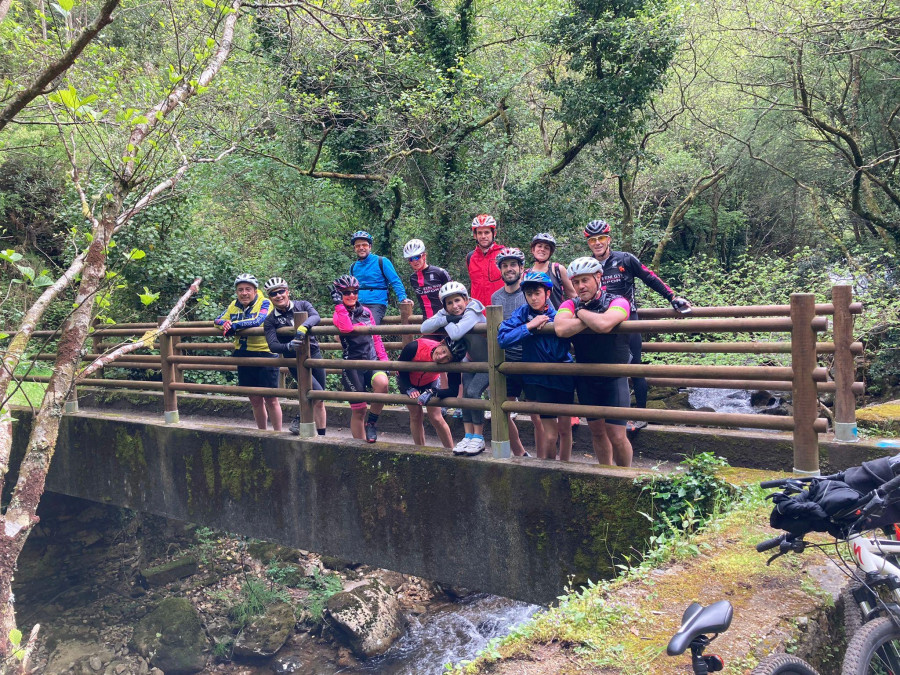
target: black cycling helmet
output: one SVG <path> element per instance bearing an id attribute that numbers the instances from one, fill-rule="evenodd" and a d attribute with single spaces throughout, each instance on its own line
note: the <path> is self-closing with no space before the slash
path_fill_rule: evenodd
<path id="1" fill-rule="evenodd" d="M 356 277 L 349 275 L 343 275 L 335 280 L 333 285 L 335 289 L 342 292 L 346 290 L 359 290 L 360 284 Z"/>
<path id="2" fill-rule="evenodd" d="M 604 235 L 611 236 L 611 227 L 605 220 L 597 219 L 598 220 L 593 220 L 588 223 L 584 230 L 584 237 L 589 238 L 595 236 L 602 236 Z"/>
<path id="3" fill-rule="evenodd" d="M 531 242 L 532 249 L 536 244 L 541 243 L 545 243 L 550 246 L 551 252 L 551 256 L 553 252 L 554 253 L 557 245 L 556 241 L 552 234 L 548 233 L 537 233 L 533 238 Z"/>
<path id="4" fill-rule="evenodd" d="M 463 360 L 467 353 L 467 346 L 465 342 L 460 340 L 453 340 L 448 337 L 443 340 L 443 344 L 448 347 L 455 363 Z"/>

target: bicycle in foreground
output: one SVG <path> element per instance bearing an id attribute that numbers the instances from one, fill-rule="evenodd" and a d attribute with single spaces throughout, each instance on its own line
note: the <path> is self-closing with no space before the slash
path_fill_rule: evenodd
<path id="1" fill-rule="evenodd" d="M 706 675 L 724 670 L 724 661 L 720 656 L 713 654 L 705 654 L 705 650 L 714 639 L 729 628 L 733 615 L 732 605 L 726 599 L 705 607 L 694 601 L 684 612 L 680 628 L 671 639 L 667 648 L 667 655 L 672 656 L 680 655 L 690 648 L 692 668 L 695 675 Z M 803 660 L 788 654 L 774 654 L 764 658 L 753 670 L 751 675 L 819 675 L 815 669 Z"/>
<path id="2" fill-rule="evenodd" d="M 879 535 L 877 529 L 889 531 L 900 518 L 896 504 L 900 503 L 900 475 L 896 475 L 863 494 L 852 486 L 854 475 L 848 479 L 848 472 L 820 478 L 786 479 L 762 482 L 762 488 L 782 488 L 782 492 L 772 496 L 776 504 L 771 517 L 771 525 L 789 532 L 756 545 L 759 552 L 778 549 L 768 562 L 788 553 L 801 553 L 811 546 L 826 551 L 832 546 L 837 554 L 846 546 L 846 555 L 827 556 L 845 572 L 855 585 L 844 600 L 855 605 L 861 625 L 852 633 L 842 665 L 842 675 L 900 675 L 900 567 L 898 561 L 900 542 L 889 534 Z M 836 538 L 832 544 L 813 544 L 804 539 L 805 534 L 814 531 L 827 532 Z M 872 475 L 855 476 L 865 486 L 884 478 L 883 471 L 880 478 Z M 891 471 L 900 473 L 900 457 L 888 459 Z M 848 637 L 855 626 L 847 626 Z"/>

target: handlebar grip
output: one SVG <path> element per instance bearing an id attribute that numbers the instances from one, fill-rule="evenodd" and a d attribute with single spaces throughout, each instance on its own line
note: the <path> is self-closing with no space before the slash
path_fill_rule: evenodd
<path id="1" fill-rule="evenodd" d="M 900 475 L 898 475 L 893 478 L 878 488 L 877 488 L 876 492 L 880 495 L 884 497 L 888 496 L 893 492 L 900 488 Z"/>
<path id="2" fill-rule="evenodd" d="M 772 549 L 778 547 L 785 538 L 786 535 L 780 535 L 780 536 L 761 542 L 755 546 L 758 552 L 764 552 Z"/>
<path id="3" fill-rule="evenodd" d="M 771 488 L 782 487 L 786 485 L 789 479 L 772 479 L 774 480 L 763 481 L 759 484 L 761 488 L 766 489 Z"/>

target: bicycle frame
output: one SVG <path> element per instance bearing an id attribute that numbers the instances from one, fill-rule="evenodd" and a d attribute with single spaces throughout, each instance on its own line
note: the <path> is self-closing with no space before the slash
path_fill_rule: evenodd
<path id="1" fill-rule="evenodd" d="M 900 541 L 855 533 L 845 539 L 859 571 L 865 572 L 865 578 L 859 579 L 868 585 L 872 585 L 872 576 L 877 576 L 884 579 L 895 603 L 900 607 L 900 567 L 885 558 L 889 556 L 900 556 Z M 867 619 L 877 608 L 867 601 L 859 601 L 860 608 Z"/>

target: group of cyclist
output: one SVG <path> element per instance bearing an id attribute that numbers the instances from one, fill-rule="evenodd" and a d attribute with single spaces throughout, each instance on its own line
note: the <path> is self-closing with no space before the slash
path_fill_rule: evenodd
<path id="1" fill-rule="evenodd" d="M 634 279 L 640 279 L 679 310 L 688 312 L 691 305 L 630 253 L 611 250 L 611 226 L 603 220 L 592 220 L 583 230 L 592 255 L 577 258 L 566 267 L 551 259 L 557 247 L 553 235 L 540 233 L 531 240 L 531 267 L 521 249 L 503 246 L 496 241 L 497 222 L 491 215 L 478 215 L 471 223 L 476 246 L 466 257 L 469 287 L 453 279 L 445 269 L 429 264 L 425 244 L 417 238 L 405 243 L 403 255 L 412 270 L 408 279 L 424 317 L 419 338 L 404 346 L 399 361 L 442 364 L 461 361 L 488 361 L 487 337 L 472 329 L 485 321 L 485 306 L 500 305 L 504 319 L 497 336 L 507 361 L 558 363 L 594 363 L 620 364 L 641 362 L 641 339 L 638 333 L 610 333 L 620 322 L 637 318 Z M 320 322 L 320 315 L 308 301 L 291 299 L 288 283 L 282 277 L 271 277 L 260 290 L 257 278 L 243 273 L 235 279 L 236 298 L 215 321 L 225 337 L 234 337 L 235 357 L 264 357 L 291 356 L 308 340 L 311 358 L 322 358 L 318 341 L 308 331 Z M 333 321 L 339 332 L 344 360 L 388 361 L 388 356 L 380 336 L 359 333 L 357 326 L 379 326 L 385 315 L 391 289 L 399 302 L 411 302 L 391 260 L 373 253 L 371 234 L 359 230 L 349 237 L 356 257 L 348 272 L 332 283 Z M 400 392 L 409 397 L 410 427 L 414 443 L 425 444 L 424 417 L 428 417 L 443 445 L 457 455 L 476 455 L 484 450 L 484 410 L 462 407 L 464 437 L 455 444 L 441 408 L 443 398 L 481 399 L 488 386 L 487 373 L 440 373 L 430 369 L 399 372 L 397 382 Z M 626 377 L 527 375 L 507 375 L 507 397 L 543 403 L 589 405 L 630 408 L 630 394 Z M 587 418 L 595 455 L 600 464 L 630 466 L 633 454 L 625 425 L 644 425 L 611 418 Z M 569 416 L 532 415 L 537 458 L 570 460 L 573 421 Z M 375 443 L 382 403 L 351 401 L 351 432 L 353 437 Z M 389 382 L 387 370 L 343 370 L 341 379 L 345 392 L 387 393 Z M 258 428 L 281 430 L 282 415 L 277 396 L 249 396 Z M 277 388 L 278 367 L 238 366 L 238 386 Z M 314 422 L 319 435 L 326 434 L 326 411 L 322 401 L 314 403 Z M 512 418 L 509 425 L 511 452 L 517 456 L 527 455 Z M 293 312 L 307 312 L 307 320 L 294 333 L 278 334 L 279 327 L 293 326 Z M 646 407 L 647 381 L 634 378 L 636 406 Z M 314 389 L 325 389 L 325 369 L 312 369 Z M 242 334 L 242 329 L 263 325 L 265 337 Z M 299 415 L 289 428 L 299 434 Z"/>

